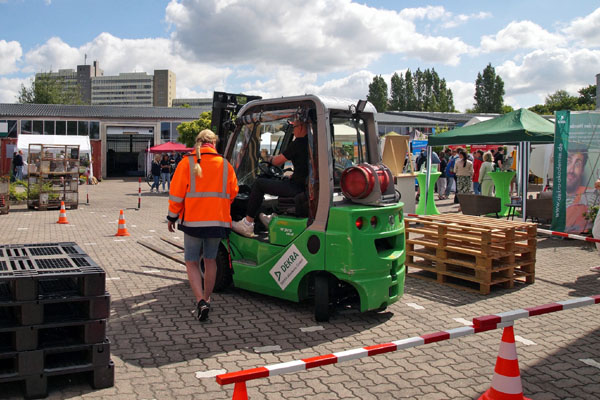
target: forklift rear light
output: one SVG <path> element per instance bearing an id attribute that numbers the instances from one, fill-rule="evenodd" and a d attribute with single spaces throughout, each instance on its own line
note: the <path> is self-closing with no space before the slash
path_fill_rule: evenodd
<path id="1" fill-rule="evenodd" d="M 376 216 L 374 216 L 370 219 L 370 223 L 373 228 L 375 228 L 377 226 L 378 220 Z"/>
<path id="2" fill-rule="evenodd" d="M 362 229 L 363 225 L 363 219 L 364 218 L 360 217 L 356 220 L 355 224 L 356 226 L 359 230 Z"/>

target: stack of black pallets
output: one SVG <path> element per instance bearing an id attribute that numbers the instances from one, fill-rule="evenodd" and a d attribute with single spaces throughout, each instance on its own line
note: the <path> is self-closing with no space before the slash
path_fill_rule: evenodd
<path id="1" fill-rule="evenodd" d="M 105 290 L 105 272 L 73 242 L 15 245 L 0 245 L 0 391 L 6 382 L 23 382 L 25 396 L 29 398 L 43 397 L 47 395 L 48 377 L 84 373 L 90 374 L 92 386 L 97 389 L 114 386 L 114 366 L 110 358 L 110 343 L 106 336 L 106 324 L 110 311 L 110 296 Z"/>

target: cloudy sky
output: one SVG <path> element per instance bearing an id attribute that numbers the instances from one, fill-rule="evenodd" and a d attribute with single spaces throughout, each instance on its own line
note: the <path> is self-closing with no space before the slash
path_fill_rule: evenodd
<path id="1" fill-rule="evenodd" d="M 273 96 L 313 93 L 364 99 L 374 75 L 382 75 L 388 83 L 393 72 L 433 68 L 446 79 L 454 93 L 455 105 L 461 112 L 472 105 L 476 75 L 490 62 L 505 82 L 505 103 L 517 108 L 542 103 L 546 95 L 562 88 L 575 95 L 579 88 L 595 83 L 595 75 L 600 73 L 600 4 L 596 1 L 470 1 L 436 2 L 377 0 L 189 0 L 153 1 L 143 0 L 0 0 L 0 103 L 15 102 L 21 84 L 28 86 L 34 73 L 73 68 L 87 60 L 98 60 L 106 75 L 137 71 L 151 73 L 155 69 L 171 69 L 177 76 L 177 98 L 211 97 L 214 90 Z"/>

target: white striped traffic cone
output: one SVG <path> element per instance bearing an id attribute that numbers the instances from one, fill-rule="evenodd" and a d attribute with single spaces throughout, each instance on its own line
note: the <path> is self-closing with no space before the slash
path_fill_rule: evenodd
<path id="1" fill-rule="evenodd" d="M 118 224 L 118 231 L 115 236 L 130 236 L 129 232 L 127 231 L 126 224 L 124 217 L 124 213 L 122 209 L 121 208 Z"/>
<path id="2" fill-rule="evenodd" d="M 59 218 L 57 222 L 59 224 L 69 224 L 69 223 L 66 216 L 66 210 L 65 206 L 64 201 L 61 201 L 61 205 L 59 214 Z"/>
<path id="3" fill-rule="evenodd" d="M 509 326 L 504 328 L 491 386 L 478 400 L 530 400 L 523 395 L 522 385 L 521 380 L 516 349 L 513 326 Z"/>

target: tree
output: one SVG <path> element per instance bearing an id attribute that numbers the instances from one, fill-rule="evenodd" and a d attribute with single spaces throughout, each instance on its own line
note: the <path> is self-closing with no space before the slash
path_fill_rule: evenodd
<path id="1" fill-rule="evenodd" d="M 502 112 L 504 89 L 504 83 L 500 76 L 495 74 L 495 69 L 489 63 L 482 73 L 478 73 L 475 85 L 475 93 L 474 97 L 475 101 L 474 106 L 474 111 L 482 113 L 500 113 Z"/>
<path id="2" fill-rule="evenodd" d="M 510 112 L 514 111 L 514 108 L 512 106 L 508 105 L 504 105 L 503 104 L 501 113 L 504 114 L 510 113 Z"/>
<path id="3" fill-rule="evenodd" d="M 558 90 L 552 94 L 547 96 L 545 100 L 545 104 L 550 112 L 551 113 L 558 110 L 573 110 L 576 108 L 578 99 L 574 96 L 569 95 L 569 93 L 565 90 Z"/>
<path id="4" fill-rule="evenodd" d="M 404 110 L 406 107 L 406 88 L 405 81 L 403 76 L 396 73 L 394 73 L 391 79 L 391 95 L 390 106 L 391 110 Z"/>
<path id="5" fill-rule="evenodd" d="M 451 112 L 455 111 L 453 102 L 453 98 L 451 90 L 447 88 L 445 79 L 441 79 L 434 69 L 431 70 L 427 69 L 422 72 L 419 68 L 413 75 L 408 68 L 404 75 L 395 73 L 392 77 L 391 82 L 391 92 L 390 107 L 392 110 L 405 111 L 410 111 Z"/>
<path id="6" fill-rule="evenodd" d="M 21 104 L 29 103 L 34 104 L 83 104 L 80 91 L 79 85 L 68 84 L 63 78 L 58 77 L 54 77 L 49 73 L 37 74 L 35 80 L 31 80 L 30 87 L 25 87 L 22 83 L 17 100 Z"/>
<path id="7" fill-rule="evenodd" d="M 186 147 L 194 147 L 196 139 L 196 137 L 202 130 L 211 128 L 211 122 L 212 112 L 203 112 L 200 116 L 198 120 L 193 121 L 189 122 L 183 122 L 177 126 L 178 135 L 178 141 L 186 145 Z"/>
<path id="8" fill-rule="evenodd" d="M 369 92 L 367 96 L 367 100 L 371 102 L 375 107 L 378 112 L 383 112 L 387 110 L 388 87 L 384 79 L 380 75 L 373 77 L 373 82 L 369 86 Z"/>
<path id="9" fill-rule="evenodd" d="M 414 111 L 418 110 L 416 94 L 415 90 L 415 86 L 412 73 L 408 68 L 405 74 L 406 94 L 406 105 L 405 110 L 410 111 Z"/>
<path id="10" fill-rule="evenodd" d="M 595 85 L 588 85 L 586 88 L 582 88 L 577 92 L 579 93 L 578 104 L 583 106 L 584 105 L 593 106 L 589 109 L 594 109 L 596 105 L 597 100 L 596 96 L 597 86 Z"/>

